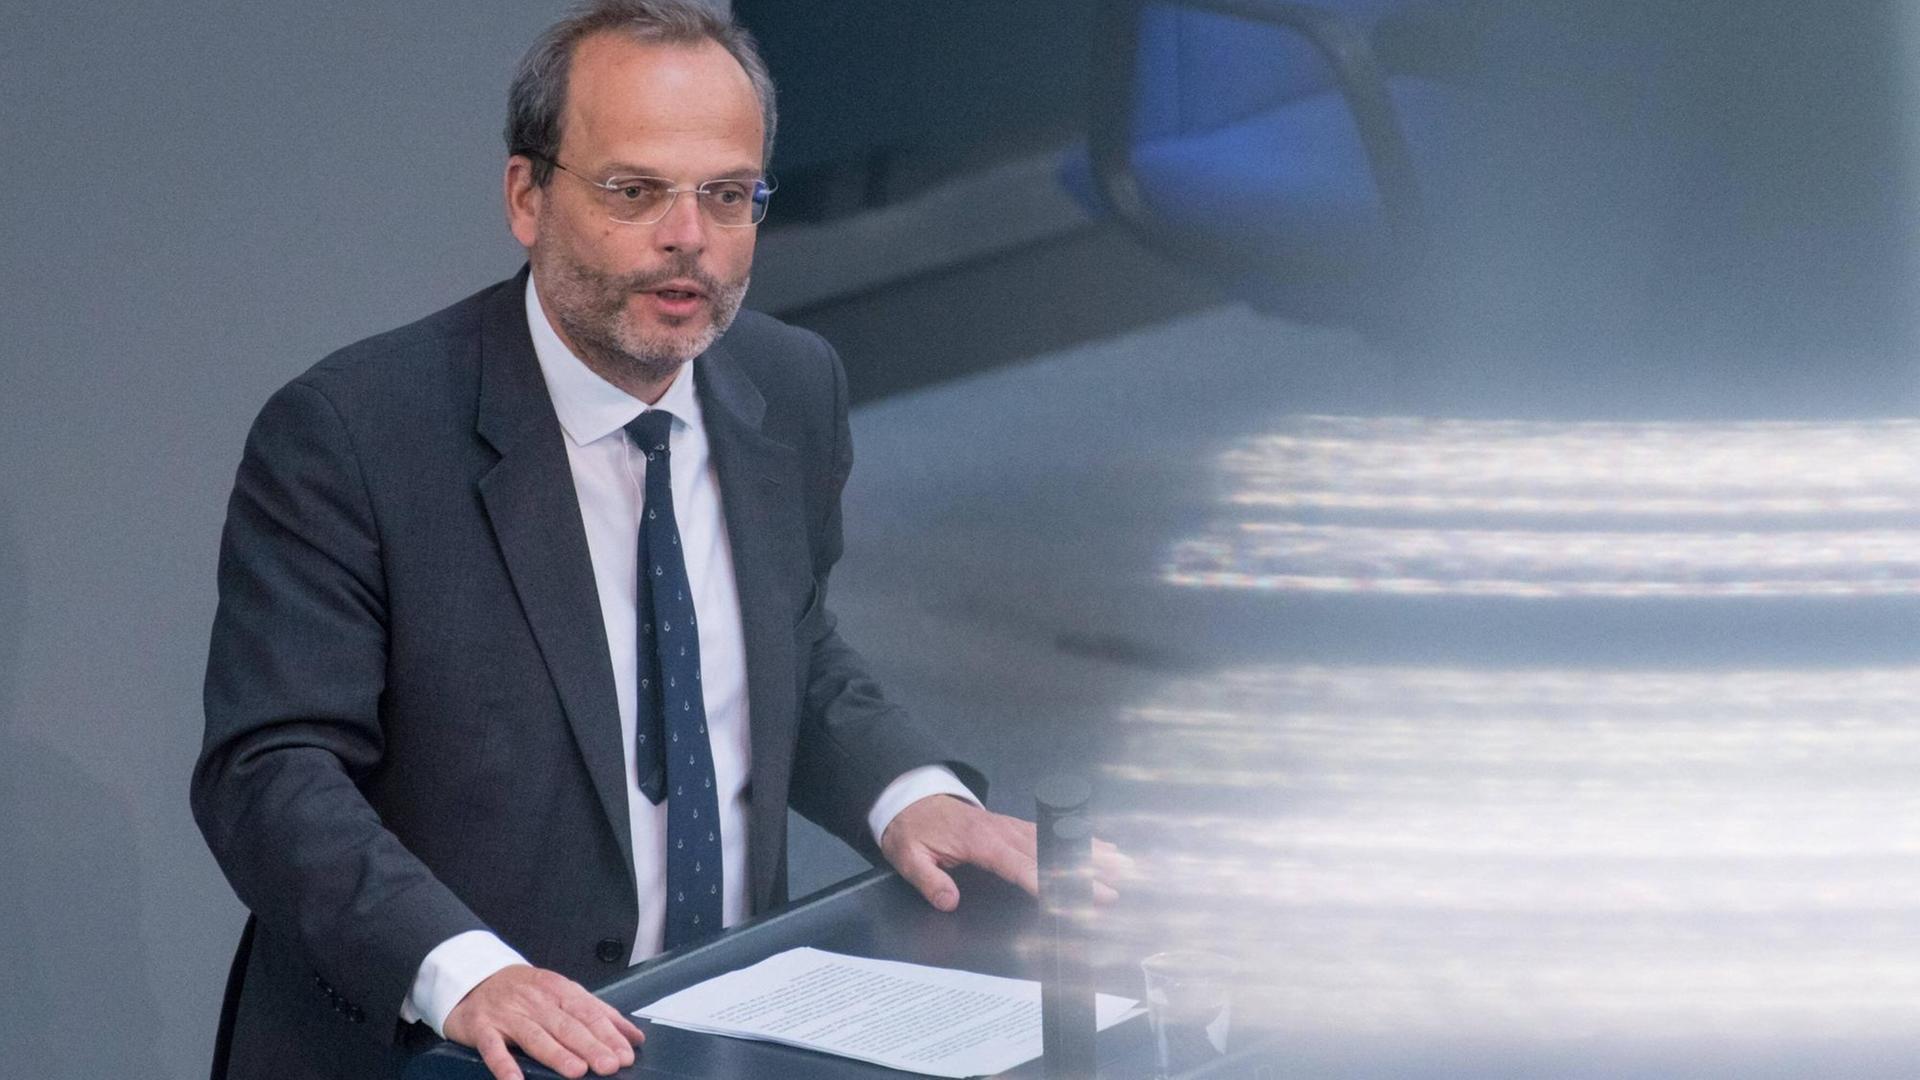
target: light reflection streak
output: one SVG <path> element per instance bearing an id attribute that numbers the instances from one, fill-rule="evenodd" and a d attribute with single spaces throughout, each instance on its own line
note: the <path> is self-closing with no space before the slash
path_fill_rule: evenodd
<path id="1" fill-rule="evenodd" d="M 1920 422 L 1688 424 L 1553 424 L 1532 422 L 1298 417 L 1273 434 L 1245 441 L 1220 457 L 1226 513 L 1202 534 L 1175 544 L 1162 576 L 1177 585 L 1275 591 L 1544 598 L 1895 596 L 1920 594 Z"/>
<path id="2" fill-rule="evenodd" d="M 1232 501 L 1252 505 L 1405 511 L 1641 515 L 1911 514 L 1920 508 L 1920 421 L 1687 423 L 1566 423 L 1304 416 L 1291 419 L 1282 432 L 1250 440 L 1222 456 L 1221 469 L 1233 482 Z"/>
<path id="3" fill-rule="evenodd" d="M 1127 712 L 1103 782 L 1122 810 L 1102 822 L 1150 871 L 1119 908 L 1094 917 L 1120 954 L 1183 944 L 1227 949 L 1263 973 L 1253 999 L 1265 1022 L 1300 1033 L 1437 1033 L 1467 1037 L 1565 1037 L 1608 1031 L 1651 1037 L 1760 1038 L 1786 1027 L 1802 1037 L 1904 1037 L 1920 1023 L 1920 775 L 1920 667 L 1703 672 L 1289 665 L 1243 669 L 1173 682 Z"/>

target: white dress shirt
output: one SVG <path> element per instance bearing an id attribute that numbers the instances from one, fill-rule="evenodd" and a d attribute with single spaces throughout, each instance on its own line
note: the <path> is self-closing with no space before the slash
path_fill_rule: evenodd
<path id="1" fill-rule="evenodd" d="M 585 529 L 611 661 L 622 728 L 628 811 L 638 900 L 638 929 L 629 962 L 637 962 L 660 952 L 665 927 L 666 803 L 655 805 L 640 791 L 635 751 L 637 670 L 636 566 L 646 461 L 623 427 L 650 407 L 593 373 L 564 344 L 544 315 L 530 274 L 524 301 L 534 349 L 562 431 Z M 748 785 L 751 761 L 743 627 L 723 509 L 690 361 L 653 406 L 674 415 L 670 436 L 671 492 L 697 618 L 702 686 L 717 789 L 724 874 L 722 924 L 733 925 L 747 916 Z M 446 1016 L 473 987 L 505 966 L 526 962 L 517 951 L 489 931 L 468 931 L 439 944 L 425 959 L 401 1012 L 406 1021 L 423 1020 L 442 1035 Z M 917 799 L 944 792 L 978 803 L 949 769 L 935 765 L 909 770 L 882 791 L 867 819 L 876 843 L 896 814 Z"/>

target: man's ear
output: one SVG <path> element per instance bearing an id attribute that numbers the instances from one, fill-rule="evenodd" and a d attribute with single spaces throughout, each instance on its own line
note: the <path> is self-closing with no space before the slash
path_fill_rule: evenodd
<path id="1" fill-rule="evenodd" d="M 546 191 L 534 181 L 532 160 L 524 155 L 513 155 L 508 158 L 503 176 L 503 193 L 508 226 L 515 237 L 525 248 L 533 249 L 538 237 L 538 225 Z"/>

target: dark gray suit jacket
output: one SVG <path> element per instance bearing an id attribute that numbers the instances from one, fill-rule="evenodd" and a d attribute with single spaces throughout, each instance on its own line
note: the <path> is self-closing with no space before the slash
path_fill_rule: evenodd
<path id="1" fill-rule="evenodd" d="M 593 987 L 621 973 L 637 929 L 619 722 L 611 666 L 581 517 L 559 426 L 534 356 L 523 304 L 525 272 L 421 321 L 340 350 L 276 393 L 253 424 L 228 510 L 205 694 L 206 735 L 191 787 L 194 813 L 217 860 L 253 917 L 229 993 L 231 1075 L 248 1080 L 392 1075 L 411 1036 L 397 1015 L 425 953 L 458 932 L 489 927 L 533 961 Z M 694 366 L 735 565 L 745 635 L 751 731 L 750 906 L 756 912 L 784 900 L 787 804 L 872 856 L 863 816 L 884 786 L 909 767 L 947 760 L 977 792 L 985 783 L 885 700 L 836 629 L 824 597 L 841 545 L 840 494 L 851 464 L 844 372 L 819 336 L 746 311 Z"/>

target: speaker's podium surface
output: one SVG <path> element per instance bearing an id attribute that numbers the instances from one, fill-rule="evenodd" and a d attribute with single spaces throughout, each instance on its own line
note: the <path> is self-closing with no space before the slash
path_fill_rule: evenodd
<path id="1" fill-rule="evenodd" d="M 962 898 L 957 911 L 945 914 L 930 907 L 909 884 L 890 871 L 875 870 L 738 926 L 711 941 L 656 957 L 596 992 L 625 1013 L 712 977 L 747 966 L 787 949 L 803 946 L 856 955 L 1038 980 L 1042 957 L 1033 945 L 1040 922 L 1038 904 L 1021 890 L 980 873 L 957 872 Z M 634 1066 L 615 1074 L 621 1078 L 670 1077 L 692 1080 L 773 1077 L 789 1080 L 853 1077 L 902 1078 L 914 1075 L 871 1064 L 775 1044 L 696 1033 L 639 1020 L 648 1037 Z M 1101 1080 L 1137 1080 L 1152 1074 L 1152 1052 L 1147 1022 L 1142 1016 L 1101 1032 L 1097 1045 Z M 487 1080 L 490 1074 L 472 1051 L 443 1042 L 412 1061 L 404 1080 Z M 1138 968 L 1095 971 L 1098 990 L 1139 998 Z M 1039 1080 L 1045 1073 L 1038 1059 L 1002 1075 L 1020 1080 Z M 1204 1075 L 1224 1078 L 1243 1074 L 1228 1058 Z M 534 1066 L 528 1077 L 557 1075 Z"/>

